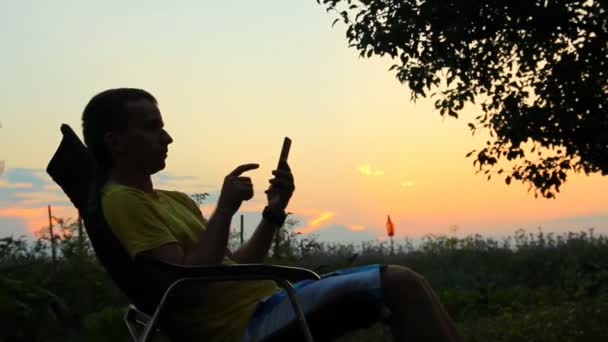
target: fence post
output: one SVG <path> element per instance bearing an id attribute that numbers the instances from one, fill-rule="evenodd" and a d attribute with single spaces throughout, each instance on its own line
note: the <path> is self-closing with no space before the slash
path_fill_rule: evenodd
<path id="1" fill-rule="evenodd" d="M 243 245 L 244 241 L 244 216 L 242 213 L 240 216 L 240 244 Z"/>
<path id="2" fill-rule="evenodd" d="M 82 257 L 83 252 L 84 248 L 84 244 L 83 227 L 83 221 L 81 216 L 79 214 L 78 219 L 78 232 L 79 252 L 79 256 Z"/>
<path id="3" fill-rule="evenodd" d="M 48 204 L 48 209 L 49 227 L 51 246 L 52 257 L 53 271 L 57 270 L 56 269 L 56 257 L 55 240 L 53 230 L 53 226 L 51 210 L 51 206 L 49 205 Z"/>

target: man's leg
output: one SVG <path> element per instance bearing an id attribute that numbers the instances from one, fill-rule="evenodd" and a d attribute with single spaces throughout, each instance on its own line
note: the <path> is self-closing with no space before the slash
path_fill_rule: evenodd
<path id="1" fill-rule="evenodd" d="M 388 265 L 383 269 L 381 277 L 385 303 L 392 312 L 390 323 L 394 341 L 464 341 L 463 337 L 457 330 L 453 322 L 441 304 L 438 298 L 424 278 L 408 268 L 392 265 Z"/>

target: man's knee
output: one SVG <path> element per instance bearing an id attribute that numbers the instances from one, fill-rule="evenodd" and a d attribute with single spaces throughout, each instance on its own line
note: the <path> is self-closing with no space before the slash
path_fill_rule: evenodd
<path id="1" fill-rule="evenodd" d="M 396 265 L 387 265 L 383 272 L 383 287 L 384 289 L 390 297 L 399 296 L 409 297 L 411 299 L 420 299 L 420 296 L 426 295 L 426 288 L 428 284 L 425 278 L 409 268 Z"/>
<path id="2" fill-rule="evenodd" d="M 426 281 L 424 277 L 416 272 L 409 268 L 397 265 L 387 265 L 384 270 L 384 275 L 388 282 L 396 282 L 404 284 L 415 284 L 422 283 Z"/>

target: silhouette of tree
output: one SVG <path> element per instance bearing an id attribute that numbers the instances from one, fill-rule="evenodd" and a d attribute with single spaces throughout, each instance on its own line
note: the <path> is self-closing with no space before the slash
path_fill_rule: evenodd
<path id="1" fill-rule="evenodd" d="M 412 100 L 430 95 L 436 99 L 435 106 L 442 116 L 459 117 L 466 103 L 481 104 L 482 114 L 469 124 L 473 134 L 478 130 L 489 132 L 490 138 L 481 149 L 472 151 L 467 156 L 475 156 L 474 165 L 489 178 L 494 174 L 502 174 L 507 184 L 514 180 L 529 184 L 536 195 L 552 198 L 565 181 L 569 171 L 608 175 L 608 27 L 607 2 L 603 0 L 536 0 L 520 1 L 498 0 L 316 0 L 328 10 L 339 14 L 335 22 L 342 21 L 347 25 L 346 37 L 351 47 L 355 47 L 363 58 L 388 55 L 397 63 L 391 67 L 400 82 L 410 87 Z"/>

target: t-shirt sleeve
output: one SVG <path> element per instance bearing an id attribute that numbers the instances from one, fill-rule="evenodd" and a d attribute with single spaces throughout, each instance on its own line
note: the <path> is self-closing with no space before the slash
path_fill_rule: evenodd
<path id="1" fill-rule="evenodd" d="M 138 253 L 156 248 L 169 243 L 179 242 L 169 230 L 157 209 L 152 204 L 144 195 L 136 191 L 124 190 L 110 193 L 103 197 L 102 202 L 102 207 L 105 218 L 111 229 L 132 258 Z"/>

